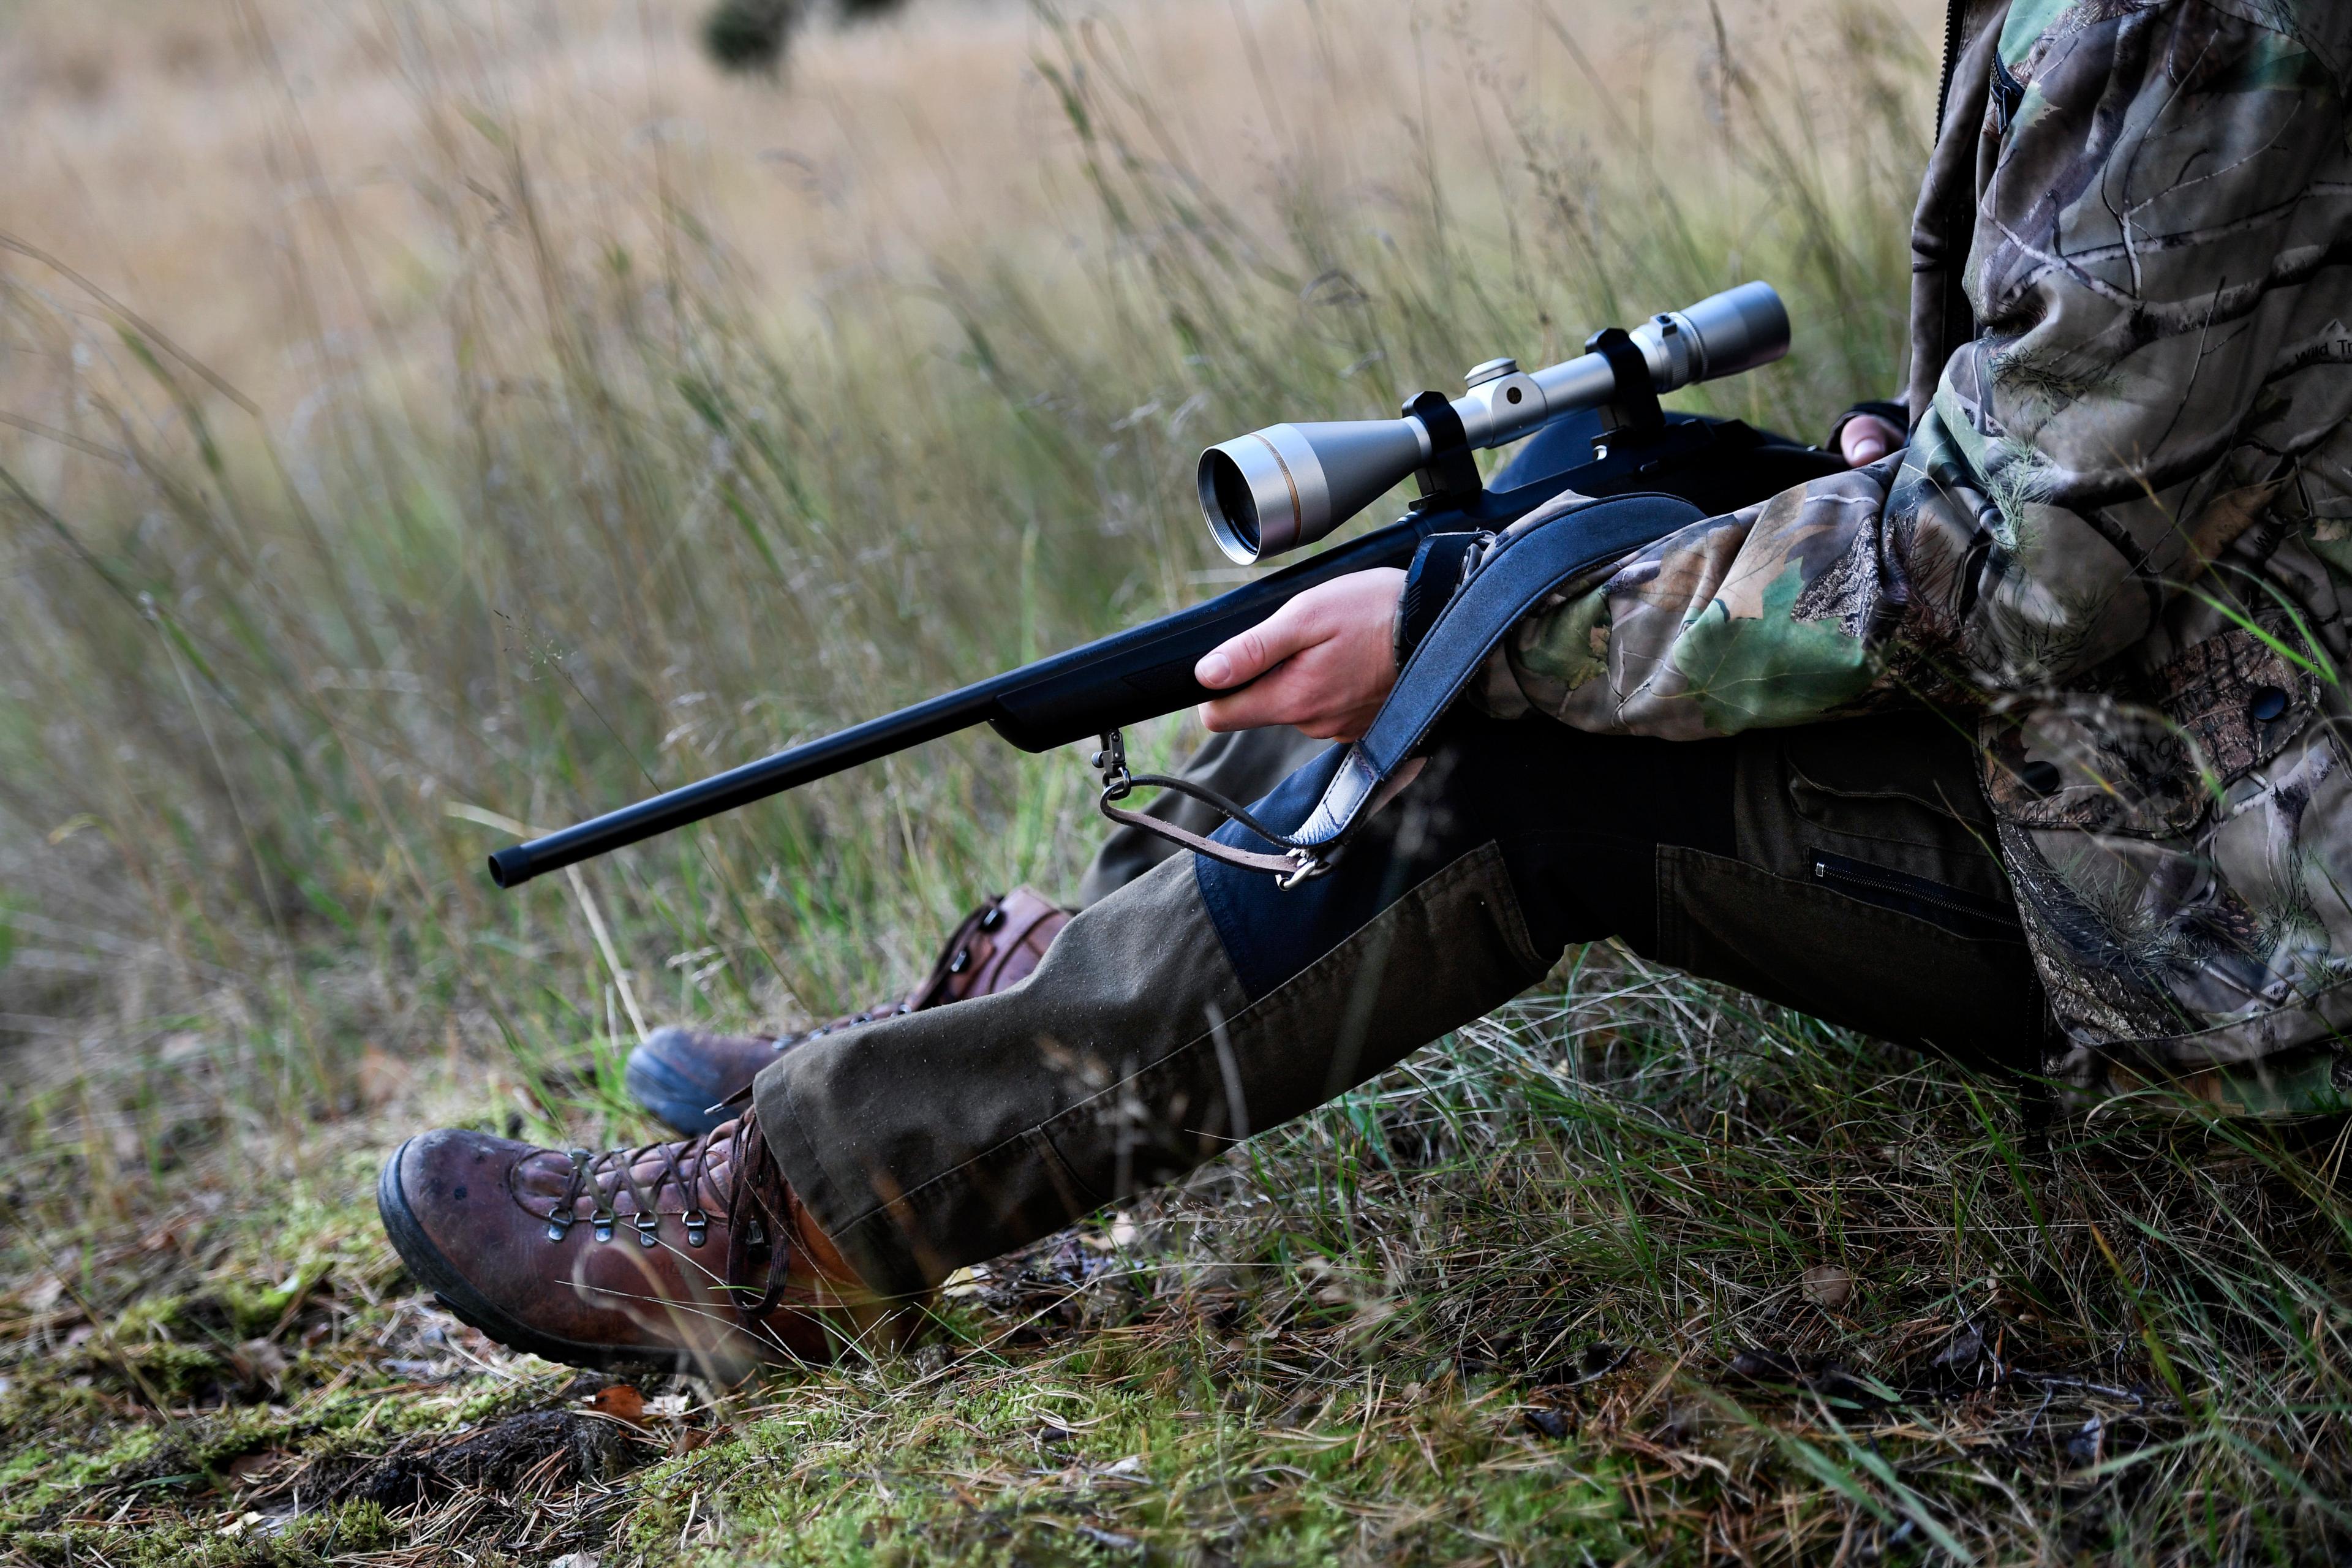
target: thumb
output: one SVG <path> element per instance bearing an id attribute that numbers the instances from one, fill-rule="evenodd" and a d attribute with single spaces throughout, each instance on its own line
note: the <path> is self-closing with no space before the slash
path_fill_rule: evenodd
<path id="1" fill-rule="evenodd" d="M 1840 435 L 1840 453 L 1851 467 L 1863 467 L 1884 457 L 1901 443 L 1902 432 L 1874 415 L 1862 415 L 1848 421 Z"/>
<path id="2" fill-rule="evenodd" d="M 1210 689 L 1222 689 L 1249 681 L 1306 646 L 1302 616 L 1294 613 L 1295 601 L 1262 624 L 1240 633 L 1212 649 L 1195 664 L 1195 679 Z"/>

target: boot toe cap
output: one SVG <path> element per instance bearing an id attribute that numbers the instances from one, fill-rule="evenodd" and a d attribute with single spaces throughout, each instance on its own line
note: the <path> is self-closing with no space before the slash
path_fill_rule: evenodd
<path id="1" fill-rule="evenodd" d="M 451 1259 L 478 1253 L 478 1237 L 512 1225 L 515 1205 L 506 1178 L 518 1159 L 531 1152 L 529 1146 L 464 1130 L 440 1129 L 409 1138 L 385 1162 L 378 1181 L 378 1211 L 395 1248 L 421 1283 L 442 1293 L 464 1279 Z"/>

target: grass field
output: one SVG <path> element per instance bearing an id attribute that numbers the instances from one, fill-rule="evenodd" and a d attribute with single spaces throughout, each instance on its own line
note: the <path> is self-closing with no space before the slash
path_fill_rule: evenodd
<path id="1" fill-rule="evenodd" d="M 801 1022 L 903 987 L 978 895 L 1024 880 L 1067 896 L 1094 835 L 1083 762 L 964 737 L 506 896 L 478 872 L 510 823 L 552 826 L 1201 596 L 1227 581 L 1190 500 L 1198 447 L 1274 417 L 1370 416 L 1495 353 L 1560 358 L 1590 330 L 1759 275 L 1781 286 L 1799 327 L 1790 360 L 1695 403 L 1806 434 L 1899 374 L 1908 209 L 1934 88 L 1936 8 L 1869 4 L 1393 6 L 1369 0 L 1185 0 L 1100 8 L 921 0 L 887 24 L 811 31 L 779 79 L 721 79 L 696 57 L 685 3 L 0 1 L 0 1560 L 55 1564 L 1613 1562 L 2341 1562 L 2352 1552 L 2352 1349 L 2340 1131 L 2104 1119 L 2030 1129 L 2014 1087 L 1927 1063 L 1595 947 L 1507 1008 L 1168 1192 L 960 1281 L 920 1352 L 725 1391 L 681 1381 L 606 1385 L 491 1346 L 415 1291 L 376 1227 L 373 1169 L 406 1131 L 459 1122 L 595 1145 L 653 1136 L 618 1091 L 618 1063 L 647 1024 Z M 1141 737 L 1155 760 L 1188 743 L 1174 720 Z"/>

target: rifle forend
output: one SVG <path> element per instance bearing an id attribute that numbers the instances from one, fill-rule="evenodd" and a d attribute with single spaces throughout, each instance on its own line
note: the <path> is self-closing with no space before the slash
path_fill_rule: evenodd
<path id="1" fill-rule="evenodd" d="M 1274 425 L 1210 447 L 1199 460 L 1196 479 L 1203 516 L 1223 553 L 1242 564 L 1317 542 L 1415 471 L 1423 474 L 1423 493 L 1463 487 L 1442 469 L 1469 450 L 1503 446 L 1570 411 L 1607 405 L 1615 412 L 1612 426 L 1654 420 L 1656 395 L 1768 363 L 1787 353 L 1790 325 L 1778 293 L 1767 283 L 1753 280 L 1676 311 L 1662 312 L 1633 330 L 1596 332 L 1580 357 L 1527 374 L 1510 358 L 1487 361 L 1466 374 L 1466 395 L 1450 402 L 1428 393 L 1413 400 L 1397 420 Z"/>

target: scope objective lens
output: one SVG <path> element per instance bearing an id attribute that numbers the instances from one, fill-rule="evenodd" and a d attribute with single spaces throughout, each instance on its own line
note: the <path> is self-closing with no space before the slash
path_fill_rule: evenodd
<path id="1" fill-rule="evenodd" d="M 1259 517 L 1247 479 L 1234 460 L 1223 452 L 1212 451 L 1209 455 L 1212 486 L 1216 508 L 1234 538 L 1254 556 L 1260 553 L 1263 541 Z"/>

